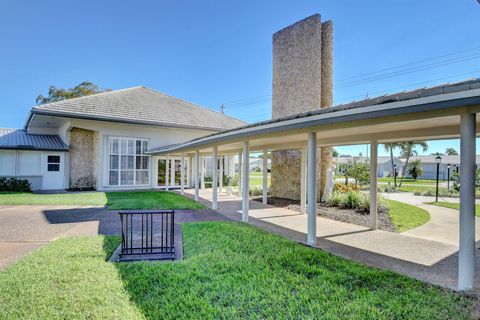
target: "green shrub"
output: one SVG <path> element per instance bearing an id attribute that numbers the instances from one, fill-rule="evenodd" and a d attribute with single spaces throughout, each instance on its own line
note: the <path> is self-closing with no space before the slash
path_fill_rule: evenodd
<path id="1" fill-rule="evenodd" d="M 386 185 L 381 185 L 378 187 L 378 191 L 380 192 L 389 193 L 397 192 L 398 190 L 394 185 L 388 184 Z"/>
<path id="2" fill-rule="evenodd" d="M 224 185 L 227 186 L 238 186 L 238 176 L 224 176 Z"/>
<path id="3" fill-rule="evenodd" d="M 327 196 L 325 200 L 327 205 L 333 207 L 338 207 L 342 205 L 344 201 L 344 197 L 343 194 L 337 191 L 333 191 Z"/>
<path id="4" fill-rule="evenodd" d="M 259 187 L 251 187 L 249 191 L 249 195 L 254 196 L 259 196 L 263 195 L 263 189 Z"/>
<path id="5" fill-rule="evenodd" d="M 25 179 L 10 178 L 4 177 L 0 177 L 0 191 L 5 192 L 32 192 L 31 187 L 31 185 L 29 181 Z"/>
<path id="6" fill-rule="evenodd" d="M 343 204 L 346 208 L 353 209 L 355 209 L 359 207 L 361 201 L 361 197 L 359 192 L 352 191 L 348 191 L 345 196 L 345 200 Z"/>

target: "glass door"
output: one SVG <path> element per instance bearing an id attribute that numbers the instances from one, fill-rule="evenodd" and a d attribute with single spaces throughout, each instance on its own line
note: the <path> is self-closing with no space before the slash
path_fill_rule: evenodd
<path id="1" fill-rule="evenodd" d="M 165 186 L 166 182 L 166 172 L 167 174 L 166 165 L 166 159 L 158 159 L 158 171 L 157 182 L 157 186 L 162 187 L 160 186 Z"/>

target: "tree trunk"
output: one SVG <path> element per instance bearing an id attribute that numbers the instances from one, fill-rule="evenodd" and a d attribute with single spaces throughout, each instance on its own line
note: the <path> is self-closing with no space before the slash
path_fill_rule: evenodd
<path id="1" fill-rule="evenodd" d="M 406 161 L 404 166 L 402 172 L 401 178 L 399 183 L 399 187 L 401 187 L 403 180 L 403 179 L 405 175 L 406 169 L 408 165 L 409 160 L 411 153 L 411 151 L 412 147 L 409 147 L 408 150 Z"/>

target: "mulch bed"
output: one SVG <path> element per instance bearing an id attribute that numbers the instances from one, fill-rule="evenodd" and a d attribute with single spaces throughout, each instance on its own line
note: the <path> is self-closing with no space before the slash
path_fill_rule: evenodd
<path id="1" fill-rule="evenodd" d="M 362 226 L 369 227 L 369 214 L 351 209 L 327 206 L 325 203 L 317 203 L 317 215 L 334 220 L 353 224 Z M 277 207 L 285 208 L 289 210 L 300 212 L 300 203 L 299 201 L 282 198 L 272 197 L 268 197 L 268 204 Z M 395 230 L 387 211 L 380 209 L 377 215 L 378 227 L 381 230 L 395 232 Z M 253 198 L 254 201 L 262 202 L 262 197 L 258 198 Z"/>

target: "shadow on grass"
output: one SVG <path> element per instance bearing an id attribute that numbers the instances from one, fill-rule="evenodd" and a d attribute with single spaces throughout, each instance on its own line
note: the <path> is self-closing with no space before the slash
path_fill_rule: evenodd
<path id="1" fill-rule="evenodd" d="M 155 263 L 149 262 L 119 263 L 115 265 L 131 300 L 147 319 L 210 318 L 313 318 L 321 315 L 327 318 L 399 318 L 408 317 L 421 319 L 436 318 L 475 318 L 476 300 L 390 272 L 364 266 L 327 253 L 300 245 L 281 237 L 242 223 L 224 222 L 203 222 L 183 225 L 185 259 L 178 262 Z"/>

